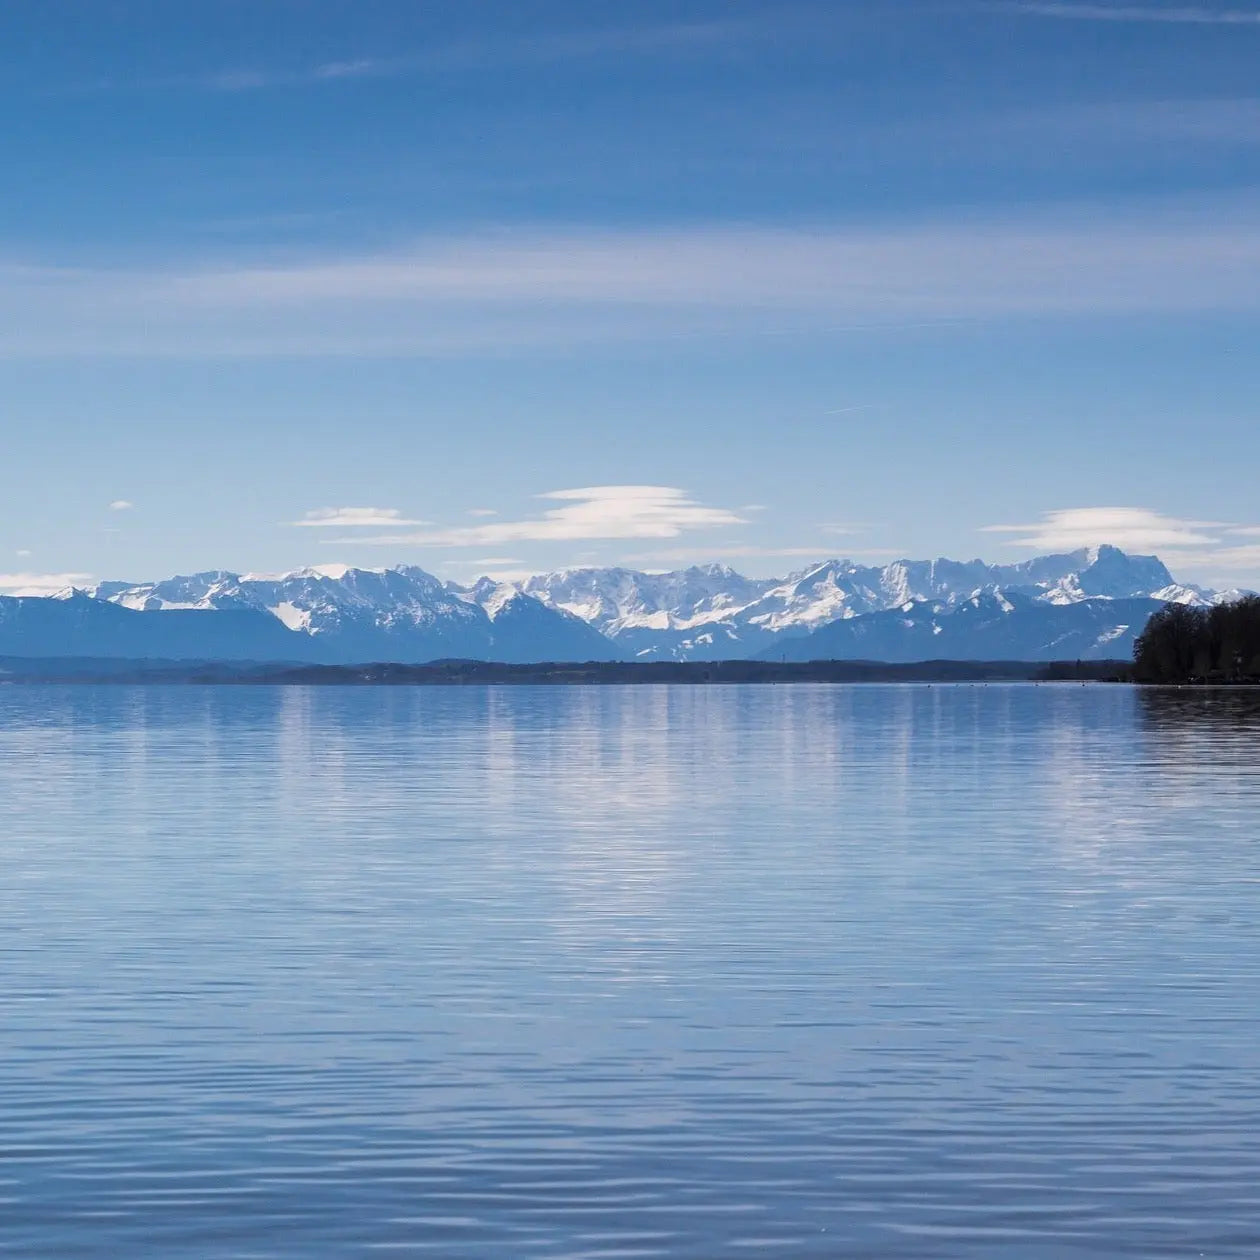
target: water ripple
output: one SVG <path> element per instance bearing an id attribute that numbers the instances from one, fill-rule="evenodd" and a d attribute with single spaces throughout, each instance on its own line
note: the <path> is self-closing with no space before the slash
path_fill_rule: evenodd
<path id="1" fill-rule="evenodd" d="M 0 1254 L 16 1257 L 713 1257 L 723 1255 L 925 1257 L 1255 1256 L 1260 1247 L 1260 697 L 1104 687 L 799 687 L 785 688 L 328 689 L 0 687 Z"/>

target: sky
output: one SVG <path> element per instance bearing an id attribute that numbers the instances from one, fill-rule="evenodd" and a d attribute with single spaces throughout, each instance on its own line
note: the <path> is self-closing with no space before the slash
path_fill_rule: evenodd
<path id="1" fill-rule="evenodd" d="M 661 569 L 714 561 L 766 576 L 839 555 L 869 563 L 943 555 L 1004 561 L 1101 542 L 1162 556 L 1182 580 L 1260 587 L 1260 0 L 1115 3 L 1036 0 L 224 0 L 14 0 L 0 8 L 0 149 L 8 194 L 0 200 L 0 593 L 221 569 L 270 573 L 310 564 L 419 565 L 449 580 L 603 563 Z"/>

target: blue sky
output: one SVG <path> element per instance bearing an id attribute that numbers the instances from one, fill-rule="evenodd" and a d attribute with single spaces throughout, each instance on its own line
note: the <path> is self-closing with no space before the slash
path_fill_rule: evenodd
<path id="1" fill-rule="evenodd" d="M 619 561 L 656 569 L 716 558 L 752 573 L 783 572 L 829 555 L 1018 558 L 1046 549 L 1106 541 L 1163 555 L 1180 576 L 1221 585 L 1260 585 L 1260 3 L 970 3 L 966 0 L 435 2 L 32 0 L 0 9 L 0 148 L 9 194 L 0 201 L 0 590 L 37 590 L 88 577 L 142 579 L 208 568 L 275 570 L 316 563 L 419 564 L 447 578 Z"/>

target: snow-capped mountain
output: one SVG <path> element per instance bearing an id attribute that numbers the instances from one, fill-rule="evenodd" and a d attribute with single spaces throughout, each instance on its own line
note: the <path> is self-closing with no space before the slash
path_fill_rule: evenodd
<path id="1" fill-rule="evenodd" d="M 97 591 L 112 603 L 140 611 L 248 609 L 268 613 L 290 630 L 319 642 L 321 657 L 338 660 L 385 660 L 416 661 L 459 656 L 489 657 L 493 641 L 492 623 L 482 610 L 448 592 L 439 580 L 420 569 L 363 570 L 339 566 L 302 569 L 282 575 L 243 575 L 214 571 L 125 588 Z"/>
<path id="2" fill-rule="evenodd" d="M 626 659 L 863 658 L 896 661 L 933 658 L 1044 659 L 1126 655 L 1150 612 L 1166 601 L 1210 603 L 1221 596 L 1176 582 L 1157 557 L 1129 556 L 1114 547 L 1101 547 L 1005 565 L 971 561 L 900 561 L 879 567 L 832 559 L 783 578 L 750 579 L 725 566 L 704 566 L 663 574 L 621 568 L 565 570 L 507 584 L 484 578 L 468 587 L 444 582 L 414 565 L 376 570 L 327 565 L 274 575 L 212 571 L 141 584 L 111 582 L 61 598 L 0 599 L 0 654 L 409 663 L 455 658 L 524 662 Z"/>
<path id="3" fill-rule="evenodd" d="M 551 606 L 582 617 L 637 659 L 719 659 L 765 653 L 784 637 L 800 637 L 834 621 L 862 617 L 926 600 L 947 610 L 979 594 L 1003 592 L 1049 605 L 1070 605 L 1093 599 L 1153 598 L 1164 602 L 1210 602 L 1213 593 L 1177 584 L 1165 566 L 1154 556 L 1130 556 L 1114 547 L 1104 546 L 1003 565 L 948 560 L 900 561 L 879 567 L 832 559 L 782 579 L 749 579 L 721 566 L 708 566 L 660 575 L 624 569 L 575 569 L 529 578 L 520 588 Z"/>
<path id="4" fill-rule="evenodd" d="M 332 564 L 275 575 L 241 574 L 213 571 L 137 585 L 106 583 L 96 589 L 95 596 L 128 609 L 149 612 L 180 610 L 247 610 L 269 614 L 294 634 L 314 642 L 317 658 L 330 662 L 397 661 L 406 663 L 458 657 L 516 662 L 544 659 L 615 659 L 620 653 L 607 639 L 581 621 L 510 588 L 484 601 L 452 587 L 415 565 L 373 570 Z"/>
<path id="5" fill-rule="evenodd" d="M 651 573 L 622 568 L 591 568 L 567 570 L 534 576 L 520 584 L 519 589 L 552 607 L 561 608 L 614 637 L 628 630 L 683 629 L 733 616 L 775 585 L 776 579 L 748 579 L 725 565 L 706 565 L 665 573 Z"/>
<path id="6" fill-rule="evenodd" d="M 532 663 L 548 661 L 603 661 L 620 659 L 622 654 L 610 640 L 580 618 L 564 610 L 549 607 L 511 585 L 484 578 L 466 590 L 453 584 L 449 589 L 478 606 L 490 619 L 496 651 L 494 658 L 512 663 Z"/>

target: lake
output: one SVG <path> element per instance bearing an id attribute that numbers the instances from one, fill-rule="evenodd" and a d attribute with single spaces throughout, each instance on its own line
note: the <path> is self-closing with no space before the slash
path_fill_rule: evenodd
<path id="1" fill-rule="evenodd" d="M 721 1257 L 1253 1257 L 1260 1252 L 1260 697 L 1100 686 L 804 686 L 420 688 L 0 687 L 0 1253 L 7 1257 Z"/>

